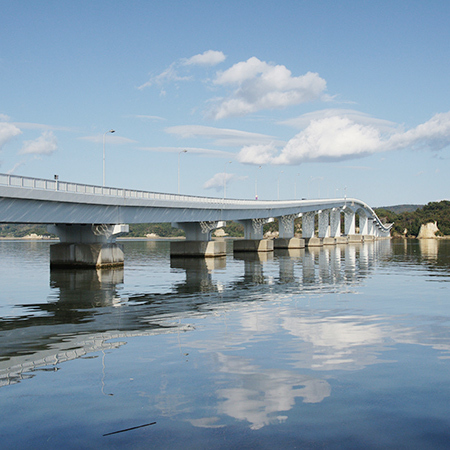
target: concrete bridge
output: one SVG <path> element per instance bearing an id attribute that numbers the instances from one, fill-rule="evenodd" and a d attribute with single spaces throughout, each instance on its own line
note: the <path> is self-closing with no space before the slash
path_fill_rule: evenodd
<path id="1" fill-rule="evenodd" d="M 59 236 L 61 242 L 51 247 L 50 260 L 51 266 L 103 266 L 122 265 L 124 260 L 123 251 L 115 241 L 116 237 L 127 232 L 129 223 L 169 223 L 185 231 L 186 241 L 171 242 L 171 256 L 199 256 L 204 257 L 225 255 L 225 242 L 211 239 L 212 231 L 225 225 L 228 220 L 242 223 L 244 227 L 244 239 L 234 241 L 234 251 L 271 251 L 275 248 L 301 248 L 306 245 L 311 246 L 330 245 L 389 237 L 391 225 L 383 224 L 370 206 L 359 200 L 350 198 L 278 201 L 244 200 L 226 199 L 169 194 L 88 185 L 59 181 L 0 174 L 0 223 L 16 223 L 47 224 L 50 231 Z M 277 218 L 279 225 L 279 238 L 274 240 L 263 239 L 263 225 Z M 295 237 L 294 220 L 300 217 L 302 222 L 302 238 Z M 358 234 L 355 218 L 358 217 Z"/>

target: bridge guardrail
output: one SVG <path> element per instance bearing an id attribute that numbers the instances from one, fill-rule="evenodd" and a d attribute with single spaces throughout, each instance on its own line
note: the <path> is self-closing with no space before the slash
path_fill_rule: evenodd
<path id="1" fill-rule="evenodd" d="M 214 198 L 162 193 L 128 189 L 105 187 L 93 185 L 88 185 L 63 181 L 27 177 L 5 174 L 0 174 L 0 185 L 36 189 L 48 191 L 58 191 L 94 195 L 143 199 L 166 200 L 211 203 L 217 203 L 244 204 L 250 201 L 244 200 L 235 200 Z"/>

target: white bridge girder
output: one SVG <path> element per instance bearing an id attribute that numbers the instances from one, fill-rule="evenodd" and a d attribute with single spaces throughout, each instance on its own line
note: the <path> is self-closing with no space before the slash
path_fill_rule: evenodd
<path id="1" fill-rule="evenodd" d="M 200 240 L 210 239 L 210 231 L 204 232 L 201 224 L 214 224 L 223 221 L 243 222 L 249 239 L 261 239 L 263 222 L 273 217 L 279 217 L 281 236 L 291 237 L 293 233 L 293 222 L 296 216 L 302 216 L 302 229 L 304 237 L 315 237 L 315 215 L 319 210 L 319 235 L 334 237 L 340 235 L 340 213 L 344 211 L 345 235 L 355 234 L 355 214 L 358 213 L 365 233 L 383 236 L 389 236 L 391 225 L 384 225 L 368 205 L 357 199 L 338 198 L 332 199 L 281 201 L 238 200 L 168 194 L 76 184 L 68 182 L 30 178 L 4 174 L 0 174 L 0 223 L 30 223 L 86 225 L 98 224 L 113 225 L 128 223 L 178 223 L 183 225 L 189 235 Z"/>

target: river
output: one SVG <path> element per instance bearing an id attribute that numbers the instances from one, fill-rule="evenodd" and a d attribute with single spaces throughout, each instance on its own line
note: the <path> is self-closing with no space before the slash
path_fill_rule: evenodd
<path id="1" fill-rule="evenodd" d="M 450 447 L 450 240 L 382 240 L 370 243 L 261 254 L 233 255 L 230 241 L 226 258 L 206 259 L 170 259 L 168 241 L 124 240 L 125 268 L 119 270 L 49 271 L 49 241 L 0 241 L 0 447 L 10 449 L 159 448 L 208 449 L 348 448 L 437 449 Z"/>

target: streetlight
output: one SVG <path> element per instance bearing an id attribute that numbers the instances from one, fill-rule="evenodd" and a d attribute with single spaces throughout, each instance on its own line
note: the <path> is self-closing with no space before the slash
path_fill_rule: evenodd
<path id="1" fill-rule="evenodd" d="M 258 170 L 262 168 L 263 167 L 259 166 L 256 172 L 255 181 L 255 200 L 258 200 L 257 183 L 258 179 Z"/>
<path id="2" fill-rule="evenodd" d="M 103 188 L 105 185 L 105 142 L 106 134 L 111 133 L 115 133 L 115 130 L 111 129 L 103 134 Z"/>
<path id="3" fill-rule="evenodd" d="M 180 194 L 180 155 L 183 153 L 187 153 L 187 152 L 186 148 L 178 153 L 178 194 Z"/>
<path id="4" fill-rule="evenodd" d="M 231 164 L 232 162 L 233 161 L 229 161 L 225 163 L 224 168 L 224 190 L 223 197 L 225 200 L 226 196 L 226 166 L 227 164 Z"/>

